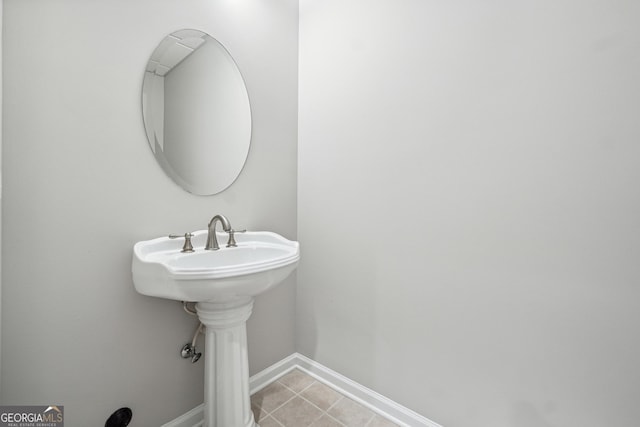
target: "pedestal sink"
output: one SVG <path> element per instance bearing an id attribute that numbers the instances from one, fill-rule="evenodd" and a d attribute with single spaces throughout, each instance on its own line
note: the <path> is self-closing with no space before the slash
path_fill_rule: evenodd
<path id="1" fill-rule="evenodd" d="M 200 321 L 206 326 L 204 412 L 204 427 L 257 427 L 250 406 L 246 322 L 252 311 L 254 297 L 266 291 L 281 282 L 296 268 L 299 258 L 299 244 L 272 232 L 247 232 L 236 235 L 237 247 L 223 247 L 216 251 L 204 250 L 208 230 L 193 232 L 192 243 L 195 251 L 191 253 L 181 253 L 183 242 L 165 237 L 135 243 L 133 253 L 132 270 L 135 289 L 141 294 L 180 301 L 197 302 L 196 308 Z M 226 234 L 218 233 L 218 241 L 226 242 Z"/>

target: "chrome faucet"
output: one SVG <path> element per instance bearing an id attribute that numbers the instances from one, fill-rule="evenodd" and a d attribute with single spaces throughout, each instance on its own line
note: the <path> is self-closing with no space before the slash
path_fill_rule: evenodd
<path id="1" fill-rule="evenodd" d="M 204 250 L 218 250 L 219 248 L 216 235 L 216 226 L 218 221 L 220 221 L 222 225 L 223 230 L 228 233 L 233 232 L 229 220 L 223 215 L 215 215 L 211 220 L 208 225 L 208 233 L 206 245 Z"/>

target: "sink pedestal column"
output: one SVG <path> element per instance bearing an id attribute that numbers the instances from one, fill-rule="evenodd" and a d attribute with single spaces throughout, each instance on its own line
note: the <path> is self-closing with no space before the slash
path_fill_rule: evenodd
<path id="1" fill-rule="evenodd" d="M 245 298 L 230 301 L 212 302 L 198 302 L 196 308 L 200 321 L 206 326 L 205 353 L 204 427 L 259 427 L 255 422 L 250 403 L 248 360 L 246 328 L 246 322 L 252 312 L 253 298 Z"/>

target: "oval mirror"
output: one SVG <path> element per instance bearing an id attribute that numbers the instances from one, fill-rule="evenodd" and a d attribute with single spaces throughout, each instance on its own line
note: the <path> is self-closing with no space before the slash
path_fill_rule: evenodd
<path id="1" fill-rule="evenodd" d="M 163 40 L 154 51 L 147 65 L 142 87 L 142 106 L 144 126 L 150 146 L 159 165 L 174 181 L 188 192 L 199 195 L 211 195 L 221 192 L 232 184 L 241 172 L 248 154 L 251 136 L 251 114 L 248 93 L 241 74 L 232 57 L 218 41 L 202 31 L 187 29 L 173 32 Z"/>

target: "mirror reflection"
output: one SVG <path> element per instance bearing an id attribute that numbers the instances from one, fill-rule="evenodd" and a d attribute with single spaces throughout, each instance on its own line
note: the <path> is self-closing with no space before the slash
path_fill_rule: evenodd
<path id="1" fill-rule="evenodd" d="M 165 38 L 154 51 L 147 65 L 142 90 L 142 105 L 144 125 L 150 146 L 158 163 L 175 182 L 191 194 L 209 195 L 221 192 L 233 183 L 241 171 L 247 158 L 251 136 L 251 115 L 248 94 L 241 74 L 232 57 L 218 41 L 202 31 L 188 29 L 174 32 Z"/>

